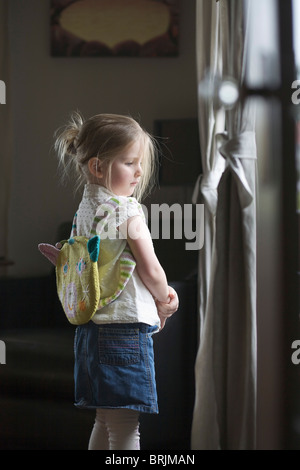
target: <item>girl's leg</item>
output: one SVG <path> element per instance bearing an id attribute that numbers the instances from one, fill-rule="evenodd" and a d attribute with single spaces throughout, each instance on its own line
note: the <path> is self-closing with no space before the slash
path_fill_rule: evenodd
<path id="1" fill-rule="evenodd" d="M 139 412 L 134 410 L 126 409 L 97 409 L 95 423 L 90 440 L 89 449 L 94 450 L 140 450 L 139 418 Z"/>
<path id="2" fill-rule="evenodd" d="M 96 416 L 94 425 L 90 438 L 89 443 L 88 450 L 109 450 L 109 445 L 107 428 L 100 409 L 97 409 L 96 414 Z"/>
<path id="3" fill-rule="evenodd" d="M 109 438 L 109 450 L 140 450 L 139 418 L 139 412 L 135 410 L 125 409 L 106 409 L 106 421 Z"/>

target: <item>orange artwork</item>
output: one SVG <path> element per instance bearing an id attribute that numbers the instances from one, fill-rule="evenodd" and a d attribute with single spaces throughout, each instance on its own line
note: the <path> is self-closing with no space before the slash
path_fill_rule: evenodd
<path id="1" fill-rule="evenodd" d="M 115 57 L 119 56 L 128 57 L 165 57 L 178 55 L 179 19 L 179 0 L 51 0 L 51 55 L 58 57 Z"/>

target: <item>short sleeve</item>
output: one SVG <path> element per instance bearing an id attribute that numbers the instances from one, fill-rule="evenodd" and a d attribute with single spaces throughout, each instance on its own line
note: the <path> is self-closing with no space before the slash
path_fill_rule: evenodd
<path id="1" fill-rule="evenodd" d="M 99 206 L 94 221 L 94 227 L 91 233 L 101 235 L 105 231 L 107 238 L 118 238 L 118 227 L 128 220 L 130 218 L 136 216 L 141 216 L 145 222 L 145 216 L 141 205 L 134 197 L 127 197 L 115 196 Z"/>
<path id="2" fill-rule="evenodd" d="M 145 216 L 141 205 L 135 198 L 131 197 L 125 198 L 127 197 L 121 198 L 119 198 L 119 206 L 116 213 L 116 227 L 120 226 L 130 218 L 136 216 L 141 216 L 145 221 Z"/>

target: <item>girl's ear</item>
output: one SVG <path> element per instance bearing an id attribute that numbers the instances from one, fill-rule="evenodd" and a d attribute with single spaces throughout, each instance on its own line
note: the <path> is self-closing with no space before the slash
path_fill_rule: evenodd
<path id="1" fill-rule="evenodd" d="M 102 178 L 103 176 L 102 162 L 96 157 L 92 157 L 88 162 L 89 173 L 97 178 Z"/>

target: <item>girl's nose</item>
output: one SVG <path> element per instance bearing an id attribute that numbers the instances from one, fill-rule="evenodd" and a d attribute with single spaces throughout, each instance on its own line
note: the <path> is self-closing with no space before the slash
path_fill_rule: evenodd
<path id="1" fill-rule="evenodd" d="M 137 166 L 135 175 L 137 176 L 141 176 L 143 172 L 141 165 L 142 164 L 138 164 Z"/>

